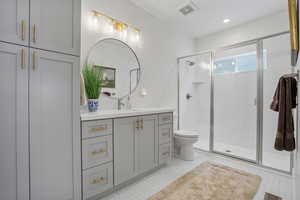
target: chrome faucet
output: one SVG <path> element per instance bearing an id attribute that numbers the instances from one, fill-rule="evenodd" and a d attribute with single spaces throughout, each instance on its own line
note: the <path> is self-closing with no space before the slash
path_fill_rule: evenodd
<path id="1" fill-rule="evenodd" d="M 124 106 L 126 105 L 122 102 L 123 98 L 119 98 L 117 99 L 118 101 L 118 110 L 121 110 L 123 106 Z"/>

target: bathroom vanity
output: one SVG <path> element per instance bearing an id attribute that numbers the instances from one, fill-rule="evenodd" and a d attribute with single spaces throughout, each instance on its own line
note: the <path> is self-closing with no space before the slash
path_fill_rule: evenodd
<path id="1" fill-rule="evenodd" d="M 102 93 L 99 99 L 101 107 L 107 110 L 95 113 L 87 112 L 81 112 L 81 136 L 82 158 L 82 192 L 84 200 L 95 200 L 112 192 L 152 172 L 168 162 L 171 158 L 172 154 L 171 150 L 173 146 L 173 109 L 125 109 L 130 107 L 130 98 L 139 86 L 141 74 L 141 65 L 138 57 L 134 50 L 127 44 L 120 40 L 112 38 L 106 38 L 95 43 L 90 49 L 85 63 L 93 66 L 96 70 L 100 70 L 109 80 L 112 84 L 109 86 L 103 84 Z M 118 107 L 118 111 L 113 109 Z"/>
<path id="2" fill-rule="evenodd" d="M 134 110 L 106 111 L 91 113 L 81 113 L 81 120 L 82 166 L 82 176 L 83 200 L 89 200 L 96 199 L 124 186 L 153 171 L 166 163 L 171 159 L 173 142 L 173 109 L 142 109 Z"/>

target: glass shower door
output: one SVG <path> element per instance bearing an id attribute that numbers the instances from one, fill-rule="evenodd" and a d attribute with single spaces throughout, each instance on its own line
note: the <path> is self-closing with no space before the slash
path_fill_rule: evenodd
<path id="1" fill-rule="evenodd" d="M 213 90 L 214 104 L 213 102 L 214 130 L 213 151 L 219 153 L 255 162 L 257 157 L 257 44 L 255 43 L 249 45 L 236 47 L 216 52 L 214 62 L 213 79 L 214 81 Z"/>
<path id="2" fill-rule="evenodd" d="M 179 116 L 179 129 L 184 130 L 190 130 L 198 132 L 199 136 L 199 141 L 195 144 L 195 148 L 208 151 L 210 150 L 210 112 L 211 78 L 211 61 L 212 53 L 205 53 L 192 56 L 186 57 L 179 60 Z"/>

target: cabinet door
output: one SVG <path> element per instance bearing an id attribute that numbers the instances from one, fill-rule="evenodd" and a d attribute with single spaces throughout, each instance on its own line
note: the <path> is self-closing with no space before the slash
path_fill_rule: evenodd
<path id="1" fill-rule="evenodd" d="M 28 45 L 29 21 L 29 0 L 1 0 L 0 3 L 1 4 L 0 9 L 0 41 L 10 42 L 13 43 L 25 45 Z"/>
<path id="2" fill-rule="evenodd" d="M 137 140 L 136 144 L 137 148 L 136 147 L 138 169 L 139 173 L 142 173 L 152 169 L 157 166 L 158 162 L 158 119 L 157 115 L 153 115 L 149 116 L 144 116 L 139 118 L 140 124 L 140 130 L 137 135 Z"/>
<path id="3" fill-rule="evenodd" d="M 123 118 L 114 120 L 114 182 L 116 186 L 128 180 L 134 176 L 136 172 L 135 159 L 135 132 L 137 131 L 136 126 L 137 117 L 132 117 L 130 118 Z"/>
<path id="4" fill-rule="evenodd" d="M 31 25 L 30 31 L 31 35 L 30 43 L 32 47 L 75 55 L 80 55 L 80 25 L 81 21 L 80 14 L 80 0 L 31 0 L 30 7 L 31 11 L 30 15 Z"/>
<path id="5" fill-rule="evenodd" d="M 25 54 L 23 54 L 23 69 L 22 66 L 22 51 L 28 55 L 27 49 L 23 49 L 19 46 L 4 43 L 0 43 L 0 58 L 1 62 L 0 67 L 0 94 L 1 98 L 0 105 L 0 180 L 0 200 L 29 200 L 29 174 L 28 133 L 28 87 L 28 70 L 26 62 Z"/>
<path id="6" fill-rule="evenodd" d="M 80 168 L 80 135 L 79 130 L 80 124 L 79 109 L 79 88 L 78 80 L 79 78 L 79 59 L 75 57 L 38 50 L 31 49 L 30 74 L 30 97 L 30 129 L 31 193 L 31 200 L 79 200 L 81 195 L 80 178 L 81 171 Z"/>

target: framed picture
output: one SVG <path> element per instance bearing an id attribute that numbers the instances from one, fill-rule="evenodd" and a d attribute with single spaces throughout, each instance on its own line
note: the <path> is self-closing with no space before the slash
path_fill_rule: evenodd
<path id="1" fill-rule="evenodd" d="M 95 69 L 100 71 L 102 73 L 103 79 L 101 87 L 104 88 L 115 88 L 116 86 L 115 79 L 116 81 L 116 70 L 115 68 L 102 66 L 94 65 L 94 67 Z"/>
<path id="2" fill-rule="evenodd" d="M 291 46 L 291 65 L 296 67 L 298 58 L 299 50 L 299 29 L 298 25 L 299 21 L 299 17 L 298 0 L 288 0 L 289 14 L 290 28 Z"/>

